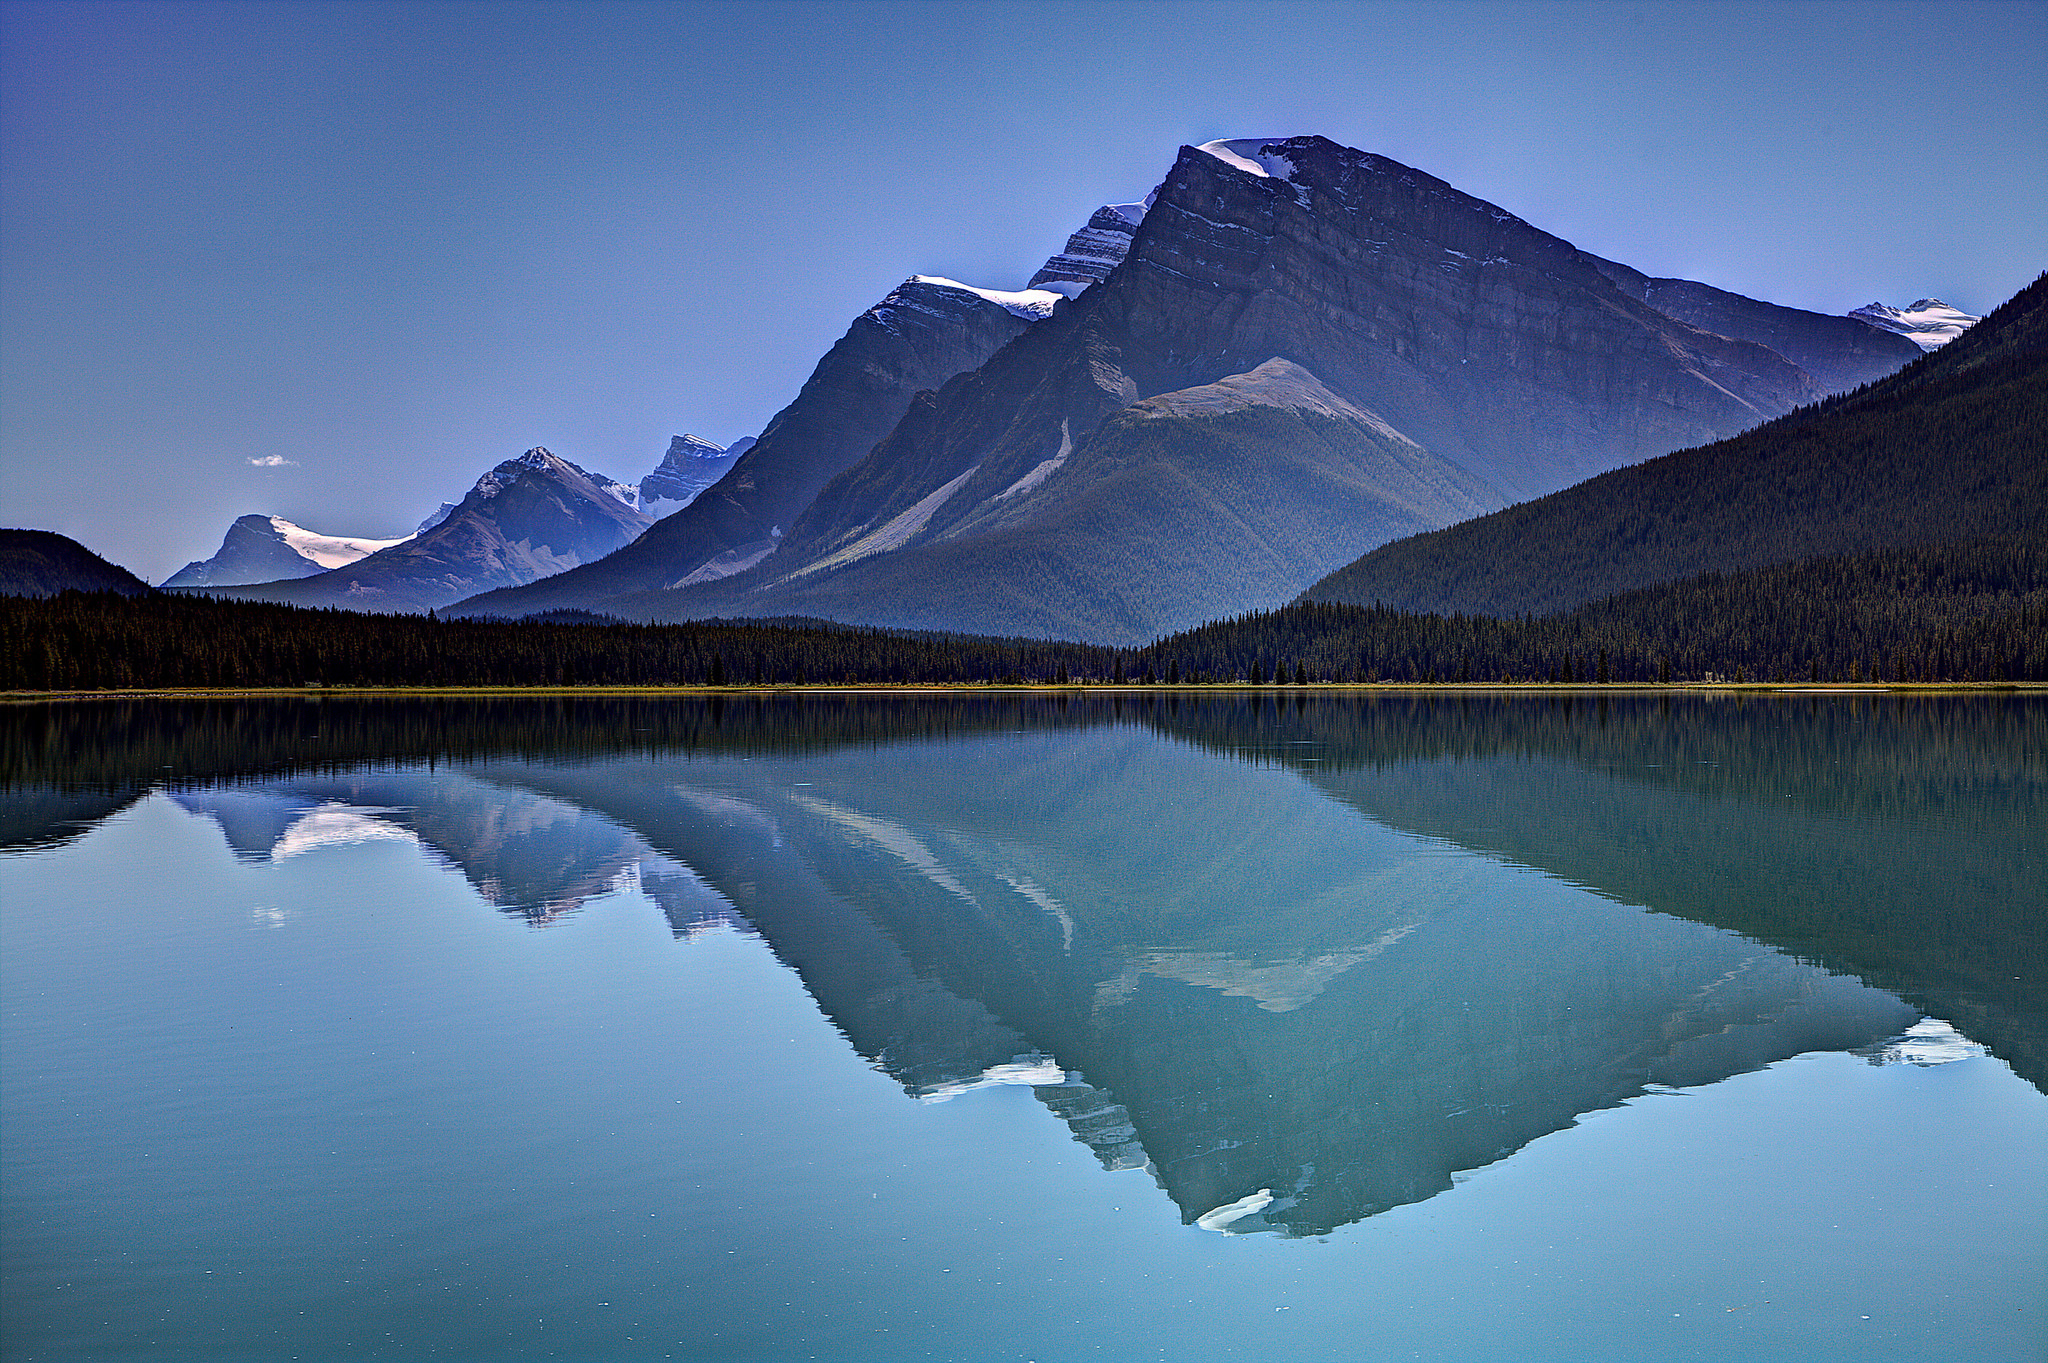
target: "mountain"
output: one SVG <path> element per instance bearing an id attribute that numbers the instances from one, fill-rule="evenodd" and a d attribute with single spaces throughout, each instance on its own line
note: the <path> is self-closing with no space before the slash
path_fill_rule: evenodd
<path id="1" fill-rule="evenodd" d="M 218 551 L 209 559 L 190 563 L 160 584 L 167 588 L 243 585 L 306 577 L 344 566 L 411 538 L 375 539 L 321 535 L 279 517 L 253 514 L 237 518 L 231 525 Z"/>
<path id="2" fill-rule="evenodd" d="M 1309 587 L 1303 600 L 1383 604 L 1405 610 L 1540 615 L 1655 583 L 1823 556 L 2006 536 L 2038 537 L 2048 521 L 2048 276 L 2044 276 L 1950 343 L 1865 390 L 1793 414 L 1738 437 L 1619 470 L 1559 493 L 1437 532 L 1386 545 Z"/>
<path id="3" fill-rule="evenodd" d="M 860 459 L 895 425 L 917 394 L 977 365 L 1049 312 L 1061 295 L 1045 290 L 1000 294 L 933 277 L 913 276 L 859 316 L 819 363 L 794 400 L 774 417 L 752 447 L 713 485 L 619 553 L 531 588 L 489 594 L 463 604 L 464 613 L 522 615 L 556 608 L 582 608 L 622 593 L 719 579 L 761 560 L 827 481 Z"/>
<path id="4" fill-rule="evenodd" d="M 1904 336 L 1924 350 L 1932 350 L 1952 340 L 1982 319 L 1963 312 L 1939 299 L 1920 299 L 1901 310 L 1876 301 L 1854 311 L 1848 315 L 1875 327 Z"/>
<path id="5" fill-rule="evenodd" d="M 66 591 L 112 591 L 131 596 L 150 593 L 149 585 L 129 571 L 104 560 L 79 543 L 55 532 L 23 529 L 0 529 L 0 596 L 47 597 Z"/>
<path id="6" fill-rule="evenodd" d="M 656 520 L 685 507 L 706 489 L 716 483 L 755 442 L 754 437 L 744 437 L 729 447 L 722 447 L 693 435 L 675 435 L 662 462 L 637 485 L 637 507 Z"/>
<path id="7" fill-rule="evenodd" d="M 1047 289 L 1075 297 L 1082 290 L 1106 279 L 1110 271 L 1126 257 L 1137 228 L 1150 202 L 1106 206 L 1097 210 L 1083 228 L 1071 236 L 1064 251 L 1053 257 L 1034 275 L 1027 286 L 1032 289 Z"/>
<path id="8" fill-rule="evenodd" d="M 635 490 L 588 472 L 540 447 L 488 471 L 451 513 L 421 533 L 343 567 L 293 581 L 208 588 L 213 595 L 307 606 L 332 606 L 372 612 L 418 612 L 443 606 L 482 590 L 525 583 L 602 557 L 637 537 L 652 521 L 631 504 Z"/>
<path id="9" fill-rule="evenodd" d="M 1668 316 L 1702 330 L 1767 346 L 1806 370 L 1830 392 L 1846 391 L 1891 373 L 1923 354 L 1923 346 L 1875 318 L 1854 314 L 1842 318 L 1759 301 L 1693 281 L 1650 277 L 1616 262 L 1591 257 L 1598 268 L 1621 289 Z"/>
<path id="10" fill-rule="evenodd" d="M 1897 368 L 1915 348 L 1861 322 L 1782 309 L 1719 292 L 1660 288 L 1657 296 L 1726 316 L 1735 336 L 1704 330 L 1651 304 L 1649 282 L 1407 166 L 1316 137 L 1187 146 L 1148 203 L 1102 209 L 1033 282 L 1077 295 L 968 372 L 911 401 L 887 436 L 723 566 L 717 581 L 655 539 L 538 593 L 469 604 L 468 610 L 577 605 L 642 619 L 801 614 L 891 626 L 1138 642 L 1211 616 L 1272 604 L 1376 543 L 1565 486 L 1600 471 L 1739 430 Z M 1782 333 L 1818 374 L 1753 336 Z"/>

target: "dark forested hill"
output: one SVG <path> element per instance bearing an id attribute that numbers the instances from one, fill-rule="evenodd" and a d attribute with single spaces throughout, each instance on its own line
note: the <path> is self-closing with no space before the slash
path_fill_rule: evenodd
<path id="1" fill-rule="evenodd" d="M 108 591 L 132 595 L 150 592 L 150 586 L 132 573 L 99 557 L 77 542 L 54 532 L 20 529 L 0 529 L 0 596 L 43 597 L 66 591 Z"/>
<path id="2" fill-rule="evenodd" d="M 1488 615 L 1547 614 L 1620 592 L 1709 572 L 1737 571 L 1808 558 L 2006 536 L 2040 536 L 2048 522 L 2048 277 L 2043 277 L 1955 341 L 1889 378 L 1722 441 L 1606 474 L 1550 496 L 1377 549 L 1307 589 L 1302 599 Z"/>

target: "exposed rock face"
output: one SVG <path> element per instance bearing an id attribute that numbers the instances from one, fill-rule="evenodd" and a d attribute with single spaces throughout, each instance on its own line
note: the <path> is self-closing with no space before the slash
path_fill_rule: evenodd
<path id="1" fill-rule="evenodd" d="M 1084 228 L 1070 237 L 1065 251 L 1051 258 L 1031 279 L 1030 289 L 1076 286 L 1073 291 L 1101 282 L 1127 255 L 1138 224 L 1144 220 L 1145 204 L 1108 205 L 1096 211 Z"/>
<path id="2" fill-rule="evenodd" d="M 977 365 L 1033 323 L 964 287 L 912 279 L 861 315 L 823 358 L 794 401 L 777 414 L 757 441 L 720 480 L 621 553 L 538 588 L 465 604 L 464 611 L 521 615 L 558 607 L 583 605 L 618 594 L 717 580 L 760 560 L 828 480 L 865 456 L 902 416 L 913 395 Z"/>
<path id="3" fill-rule="evenodd" d="M 745 437 L 726 448 L 692 435 L 675 435 L 661 464 L 638 483 L 638 506 L 644 512 L 657 520 L 685 507 L 706 489 L 716 483 L 755 442 L 754 437 Z"/>
<path id="4" fill-rule="evenodd" d="M 1648 460 L 1532 503 L 1382 546 L 1308 587 L 1301 599 L 1444 613 L 1547 615 L 1631 590 L 1714 572 L 1732 573 L 1800 560 L 1943 543 L 2007 540 L 2006 553 L 2039 541 L 2048 519 L 2048 278 L 2037 280 L 1953 342 L 1860 393 L 1717 442 Z"/>
<path id="5" fill-rule="evenodd" d="M 1603 470 L 1741 429 L 1824 395 L 1828 387 L 1772 348 L 1685 325 L 1617 286 L 1590 256 L 1505 212 L 1399 163 L 1309 137 L 1186 147 L 1135 228 L 1126 258 L 1065 308 L 935 394 L 919 397 L 874 452 L 828 484 L 758 567 L 718 586 L 609 602 L 604 609 L 657 617 L 813 612 L 859 622 L 1139 641 L 1210 615 L 1278 604 L 1286 577 L 1341 551 L 1562 487 Z M 1221 385 L 1238 397 L 1177 400 L 1134 420 L 1112 420 L 1141 400 Z M 1281 387 L 1326 394 L 1329 411 L 1310 411 L 1281 396 Z M 1100 260 L 1113 253 L 1114 227 L 1099 213 L 1090 225 Z M 1359 480 L 1376 467 L 1394 481 L 1377 493 Z M 1887 344 L 1857 323 L 1844 326 L 1875 348 Z"/>
<path id="6" fill-rule="evenodd" d="M 417 612 L 440 607 L 482 591 L 525 583 L 604 557 L 641 534 L 652 521 L 618 495 L 622 485 L 588 472 L 540 447 L 490 469 L 450 514 L 422 534 L 341 568 L 293 581 L 213 589 L 213 595 L 380 612 Z"/>
<path id="7" fill-rule="evenodd" d="M 160 585 L 167 589 L 244 585 L 311 576 L 352 563 L 409 538 L 381 539 L 321 535 L 278 517 L 253 514 L 237 518 L 231 525 L 218 552 L 209 559 L 188 564 Z"/>
<path id="8" fill-rule="evenodd" d="M 1768 346 L 1810 373 L 1829 392 L 1844 392 L 1886 376 L 1920 356 L 1922 347 L 1895 329 L 1859 314 L 1837 317 L 1763 302 L 1692 281 L 1652 278 L 1621 264 L 1593 258 L 1600 270 L 1626 292 L 1671 317 L 1705 331 Z"/>

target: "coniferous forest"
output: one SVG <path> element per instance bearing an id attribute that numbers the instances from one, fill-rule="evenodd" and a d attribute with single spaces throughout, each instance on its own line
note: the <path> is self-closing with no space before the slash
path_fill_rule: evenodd
<path id="1" fill-rule="evenodd" d="M 578 614 L 513 622 L 363 614 L 165 595 L 68 592 L 47 598 L 0 597 L 0 690 L 25 691 L 294 687 L 500 687 L 1149 683 L 1184 684 L 1429 683 L 2048 682 L 2048 550 L 2037 535 L 1818 558 L 1739 573 L 1715 573 L 1614 596 L 1542 619 L 1441 615 L 1335 603 L 1301 603 L 1206 625 L 1133 650 L 1045 640 L 903 633 L 807 620 L 626 624 Z"/>

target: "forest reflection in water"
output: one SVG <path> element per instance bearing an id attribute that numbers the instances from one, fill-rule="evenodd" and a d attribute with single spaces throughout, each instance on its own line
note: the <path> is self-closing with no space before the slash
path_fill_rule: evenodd
<path id="1" fill-rule="evenodd" d="M 0 845 L 31 857 L 73 843 L 140 799 L 162 798 L 213 826 L 245 866 L 304 865 L 330 849 L 387 844 L 454 869 L 481 899 L 541 930 L 623 891 L 645 896 L 689 943 L 723 928 L 759 936 L 861 1058 L 925 1103 L 1023 1088 L 1109 1171 L 1143 1171 L 1187 1228 L 1310 1238 L 1437 1196 L 1473 1171 L 1644 1093 L 1698 1088 L 1816 1051 L 1929 1067 L 1989 1052 L 2036 1086 L 2048 1081 L 2043 797 L 2048 788 L 2048 705 L 2033 697 L 1449 698 L 1238 693 L 1181 695 L 107 702 L 15 707 L 0 713 Z"/>

